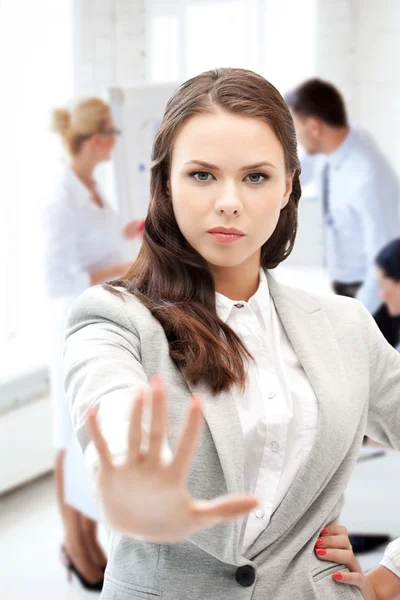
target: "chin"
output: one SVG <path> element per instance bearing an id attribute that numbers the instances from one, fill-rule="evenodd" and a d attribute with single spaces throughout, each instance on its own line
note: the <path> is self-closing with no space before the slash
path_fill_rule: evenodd
<path id="1" fill-rule="evenodd" d="M 221 261 L 215 260 L 209 260 L 206 262 L 210 265 L 214 267 L 221 268 L 234 268 L 240 265 L 242 261 L 230 261 L 224 260 L 226 261 L 220 260 Z"/>
<path id="2" fill-rule="evenodd" d="M 225 256 L 221 253 L 215 254 L 217 253 L 209 253 L 201 254 L 208 264 L 218 268 L 234 268 L 240 265 L 246 261 L 247 257 L 240 256 L 235 253 L 231 252 L 232 253 L 226 252 Z"/>
<path id="3" fill-rule="evenodd" d="M 387 308 L 389 313 L 391 317 L 400 317 L 400 309 L 396 307 L 392 307 L 389 305 L 387 305 Z"/>

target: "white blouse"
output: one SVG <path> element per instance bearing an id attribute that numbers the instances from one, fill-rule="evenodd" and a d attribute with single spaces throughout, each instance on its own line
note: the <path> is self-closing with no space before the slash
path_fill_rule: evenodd
<path id="1" fill-rule="evenodd" d="M 47 295 L 52 298 L 68 297 L 77 298 L 90 284 L 90 272 L 116 264 L 123 261 L 123 238 L 122 225 L 116 212 L 102 197 L 104 207 L 100 208 L 92 201 L 90 192 L 73 171 L 66 167 L 50 201 L 46 206 L 43 215 L 44 249 L 44 278 Z"/>
<path id="2" fill-rule="evenodd" d="M 46 309 L 48 358 L 53 400 L 53 440 L 56 448 L 68 448 L 73 435 L 68 411 L 65 402 L 63 363 L 64 326 L 68 313 L 77 297 L 91 285 L 89 272 L 123 262 L 123 231 L 117 213 L 105 201 L 101 192 L 104 208 L 100 208 L 92 201 L 91 193 L 71 169 L 67 166 L 63 171 L 42 213 L 43 239 L 43 262 L 44 284 L 48 300 Z"/>
<path id="3" fill-rule="evenodd" d="M 244 463 L 245 493 L 257 496 L 260 505 L 246 519 L 242 533 L 242 552 L 246 551 L 267 526 L 272 515 L 285 496 L 314 443 L 318 421 L 318 403 L 314 392 L 285 332 L 269 293 L 265 272 L 261 268 L 259 288 L 248 302 L 231 300 L 221 294 L 216 293 L 216 306 L 218 315 L 237 333 L 256 361 L 249 363 L 245 393 L 233 392 L 242 428 L 244 440 Z"/>

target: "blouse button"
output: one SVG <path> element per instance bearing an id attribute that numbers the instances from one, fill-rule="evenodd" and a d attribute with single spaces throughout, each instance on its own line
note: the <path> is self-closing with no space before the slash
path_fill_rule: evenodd
<path id="1" fill-rule="evenodd" d="M 271 444 L 271 448 L 273 452 L 278 452 L 280 447 L 280 446 L 278 442 L 274 442 Z"/>
<path id="2" fill-rule="evenodd" d="M 243 308 L 244 306 L 245 305 L 241 303 L 237 303 L 233 305 L 237 308 Z"/>
<path id="3" fill-rule="evenodd" d="M 265 514 L 263 510 L 259 509 L 261 510 L 257 510 L 256 515 L 257 518 L 259 519 L 263 518 Z"/>
<path id="4" fill-rule="evenodd" d="M 275 392 L 269 392 L 268 395 L 268 399 L 272 399 L 275 398 L 276 394 Z"/>

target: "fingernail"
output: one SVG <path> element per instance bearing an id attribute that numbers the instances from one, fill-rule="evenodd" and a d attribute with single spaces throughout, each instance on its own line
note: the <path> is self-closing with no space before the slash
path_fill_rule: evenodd
<path id="1" fill-rule="evenodd" d="M 340 573 L 334 573 L 333 576 L 333 578 L 337 580 L 341 580 L 343 579 L 343 575 Z"/>
<path id="2" fill-rule="evenodd" d="M 316 543 L 316 546 L 323 546 L 324 544 L 324 540 L 323 540 L 320 538 L 319 537 Z"/>
<path id="3" fill-rule="evenodd" d="M 325 528 L 321 531 L 321 535 L 325 535 L 328 534 L 328 530 L 329 529 Z"/>
<path id="4" fill-rule="evenodd" d="M 316 551 L 317 555 L 324 556 L 322 555 L 326 555 L 326 550 L 322 549 L 317 549 Z"/>

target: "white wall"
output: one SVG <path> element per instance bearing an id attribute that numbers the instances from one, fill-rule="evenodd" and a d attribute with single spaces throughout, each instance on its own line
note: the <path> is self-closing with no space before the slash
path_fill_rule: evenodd
<path id="1" fill-rule="evenodd" d="M 348 105 L 350 117 L 370 131 L 400 174 L 400 85 L 397 75 L 400 56 L 400 0 L 315 0 L 317 4 L 316 70 L 319 75 L 335 83 L 342 91 Z M 145 20 L 145 0 L 76 0 L 75 65 L 75 86 L 77 94 L 102 94 L 107 87 L 114 84 L 123 85 L 145 77 L 145 55 L 146 43 Z M 287 17 L 291 16 L 298 23 L 298 17 L 293 12 L 293 0 L 284 0 L 285 18 L 278 18 L 283 4 L 265 0 L 265 22 L 276 33 L 265 42 L 265 50 L 270 50 L 272 55 L 271 41 L 276 40 L 275 56 L 281 54 L 288 45 L 291 49 L 289 60 L 298 60 L 293 50 L 293 35 L 298 48 L 313 46 L 308 39 L 303 38 L 301 30 L 288 30 Z M 304 11 L 311 10 L 313 0 L 308 0 L 304 3 L 296 2 Z M 285 76 L 277 74 L 275 78 L 284 86 Z M 273 65 L 266 75 L 272 79 Z"/>
<path id="2" fill-rule="evenodd" d="M 342 90 L 348 103 L 350 118 L 369 130 L 400 175 L 400 84 L 398 76 L 400 56 L 400 1 L 393 0 L 319 0 L 318 9 L 317 48 L 317 71 L 320 76 L 330 80 Z"/>
<path id="3" fill-rule="evenodd" d="M 75 75 L 74 79 L 76 95 L 102 95 L 108 87 L 115 84 L 124 85 L 145 77 L 145 25 L 144 0 L 75 0 L 75 32 L 74 36 L 75 58 Z"/>

